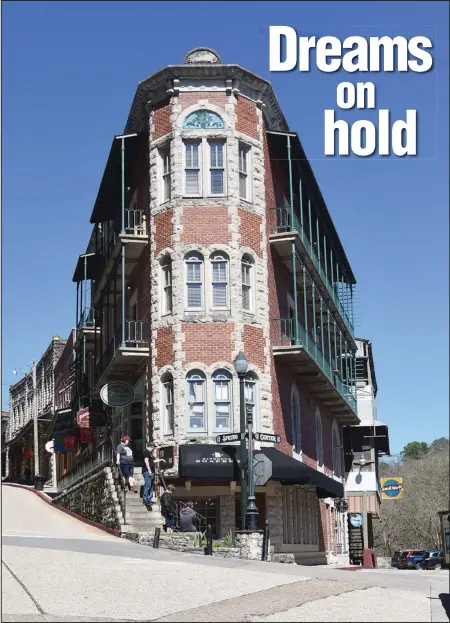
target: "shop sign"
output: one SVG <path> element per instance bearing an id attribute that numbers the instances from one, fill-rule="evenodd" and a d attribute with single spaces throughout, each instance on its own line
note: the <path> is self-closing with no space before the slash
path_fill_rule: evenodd
<path id="1" fill-rule="evenodd" d="M 174 464 L 174 446 L 167 446 L 158 449 L 158 457 L 165 462 L 160 464 L 160 469 L 165 470 L 173 468 Z"/>
<path id="2" fill-rule="evenodd" d="M 403 477 L 388 477 L 386 478 L 381 478 L 380 485 L 381 483 L 381 498 L 385 500 L 392 499 L 398 499 L 402 497 L 403 491 Z"/>
<path id="3" fill-rule="evenodd" d="M 48 441 L 45 445 L 45 450 L 50 453 L 53 454 L 54 452 L 54 440 L 50 440 L 52 441 Z"/>
<path id="4" fill-rule="evenodd" d="M 78 411 L 77 414 L 76 418 L 77 424 L 80 428 L 85 428 L 89 427 L 89 418 L 90 412 L 89 407 L 88 407 Z"/>
<path id="5" fill-rule="evenodd" d="M 90 443 L 94 441 L 94 432 L 93 428 L 87 427 L 85 427 L 80 429 L 80 443 L 82 444 L 86 444 Z"/>
<path id="6" fill-rule="evenodd" d="M 354 513 L 356 514 L 351 514 L 349 517 L 350 524 L 355 528 L 359 528 L 362 526 L 363 522 L 363 516 L 359 513 Z"/>
<path id="7" fill-rule="evenodd" d="M 123 407 L 131 403 L 134 398 L 134 390 L 132 386 L 126 383 L 118 382 L 110 382 L 103 386 L 100 393 L 101 400 L 108 406 L 113 407 Z"/>

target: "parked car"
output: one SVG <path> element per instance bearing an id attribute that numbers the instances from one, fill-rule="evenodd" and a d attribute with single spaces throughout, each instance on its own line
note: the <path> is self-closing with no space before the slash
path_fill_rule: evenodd
<path id="1" fill-rule="evenodd" d="M 395 552 L 394 552 L 391 558 L 391 567 L 396 568 L 398 568 L 399 561 L 402 553 L 402 551 L 397 551 Z"/>
<path id="2" fill-rule="evenodd" d="M 426 570 L 429 569 L 439 569 L 442 567 L 443 559 L 443 552 L 434 550 L 435 551 L 427 551 L 425 552 L 420 565 L 421 568 Z"/>
<path id="3" fill-rule="evenodd" d="M 420 569 L 424 554 L 424 550 L 409 550 L 406 552 L 402 553 L 399 563 L 399 568 L 404 569 Z"/>

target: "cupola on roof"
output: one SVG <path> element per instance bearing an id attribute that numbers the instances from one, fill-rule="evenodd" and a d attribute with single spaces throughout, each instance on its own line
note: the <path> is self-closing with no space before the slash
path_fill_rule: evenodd
<path id="1" fill-rule="evenodd" d="M 184 64 L 221 64 L 222 62 L 220 56 L 213 49 L 204 47 L 199 47 L 191 50 L 185 55 L 184 60 Z"/>

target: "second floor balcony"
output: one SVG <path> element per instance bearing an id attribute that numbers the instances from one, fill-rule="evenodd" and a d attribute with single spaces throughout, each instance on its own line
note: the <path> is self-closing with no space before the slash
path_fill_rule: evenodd
<path id="1" fill-rule="evenodd" d="M 97 360 L 95 371 L 95 384 L 97 388 L 104 384 L 106 379 L 111 380 L 113 379 L 125 381 L 144 365 L 149 355 L 149 326 L 147 321 L 141 320 L 125 320 L 124 324 L 122 323 L 114 330 L 113 335 L 100 357 Z"/>
<path id="2" fill-rule="evenodd" d="M 271 321 L 272 348 L 275 359 L 283 366 L 289 366 L 297 377 L 307 383 L 309 390 L 327 406 L 332 414 L 343 424 L 358 424 L 357 407 L 353 375 L 353 360 L 351 355 L 335 344 L 330 349 L 334 353 L 331 357 L 326 354 L 328 340 L 323 340 L 321 344 L 319 339 L 314 339 L 301 323 L 293 318 L 276 318 Z"/>

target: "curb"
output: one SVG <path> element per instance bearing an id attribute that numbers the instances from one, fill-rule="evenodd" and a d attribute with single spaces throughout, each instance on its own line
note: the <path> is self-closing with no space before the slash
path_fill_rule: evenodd
<path id="1" fill-rule="evenodd" d="M 66 508 L 54 503 L 51 498 L 44 493 L 35 489 L 30 486 L 14 483 L 7 483 L 3 482 L 1 486 L 9 486 L 24 489 L 30 491 L 39 496 L 42 500 L 56 509 L 86 524 L 108 533 L 120 538 L 120 530 L 108 527 L 88 519 Z"/>

